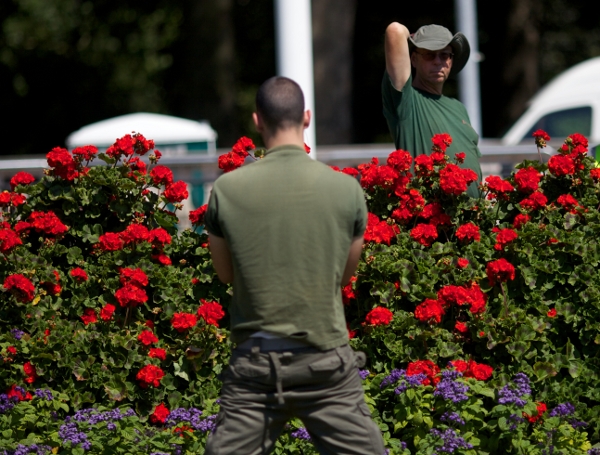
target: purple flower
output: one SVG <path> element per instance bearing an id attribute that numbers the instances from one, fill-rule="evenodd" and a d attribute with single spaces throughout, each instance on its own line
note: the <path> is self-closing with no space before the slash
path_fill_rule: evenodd
<path id="1" fill-rule="evenodd" d="M 442 372 L 442 379 L 437 385 L 434 395 L 441 397 L 445 400 L 452 400 L 453 403 L 457 403 L 468 400 L 467 392 L 469 391 L 469 386 L 461 382 L 455 380 L 462 377 L 462 373 L 454 370 L 446 370 Z"/>
<path id="2" fill-rule="evenodd" d="M 7 394 L 3 393 L 4 394 L 0 394 L 0 414 L 2 414 L 6 413 L 12 409 L 19 400 L 16 396 L 9 398 Z"/>
<path id="3" fill-rule="evenodd" d="M 600 448 L 591 448 L 593 449 L 589 449 L 587 453 L 589 455 L 600 455 Z"/>
<path id="4" fill-rule="evenodd" d="M 40 398 L 44 398 L 48 401 L 52 401 L 53 400 L 53 396 L 51 390 L 47 389 L 36 389 L 35 391 L 35 395 Z"/>
<path id="5" fill-rule="evenodd" d="M 394 391 L 396 395 L 402 394 L 406 389 L 411 388 L 415 388 L 421 386 L 423 381 L 428 377 L 424 373 L 419 373 L 414 375 L 408 376 L 405 375 L 398 386 Z"/>
<path id="6" fill-rule="evenodd" d="M 443 444 L 441 447 L 437 447 L 433 453 L 437 454 L 441 452 L 446 453 L 453 453 L 455 450 L 463 448 L 470 449 L 473 447 L 472 444 L 467 443 L 462 437 L 457 434 L 456 430 L 449 428 L 442 432 L 434 428 L 430 430 L 430 433 L 442 440 Z"/>
<path id="7" fill-rule="evenodd" d="M 451 423 L 456 423 L 461 425 L 465 425 L 465 422 L 460 416 L 457 412 L 445 412 L 440 418 L 441 421 L 445 421 Z"/>
<path id="8" fill-rule="evenodd" d="M 306 428 L 302 427 L 300 428 L 299 428 L 295 431 L 291 433 L 291 436 L 295 438 L 304 440 L 309 441 L 311 441 L 311 437 Z"/>
<path id="9" fill-rule="evenodd" d="M 555 407 L 550 413 L 549 415 L 550 417 L 559 416 L 559 417 L 564 416 L 568 416 L 574 414 L 575 410 L 575 408 L 571 403 L 567 402 L 566 403 L 560 404 Z"/>
<path id="10" fill-rule="evenodd" d="M 359 370 L 359 376 L 360 376 L 362 380 L 364 380 L 370 375 L 370 371 L 366 369 L 362 370 Z"/>
<path id="11" fill-rule="evenodd" d="M 395 383 L 399 380 L 405 376 L 406 371 L 402 370 L 394 369 L 390 374 L 383 379 L 380 385 L 380 388 L 382 388 Z"/>
<path id="12" fill-rule="evenodd" d="M 87 434 L 80 430 L 75 422 L 69 422 L 62 425 L 59 430 L 59 436 L 63 443 L 63 444 L 70 443 L 72 448 L 80 444 L 85 451 L 91 447 L 90 443 L 87 438 Z"/>
<path id="13" fill-rule="evenodd" d="M 523 397 L 531 394 L 530 382 L 528 377 L 523 373 L 517 373 L 512 382 L 503 387 L 499 392 L 499 397 L 498 402 L 501 404 L 514 404 L 520 407 L 524 407 L 527 402 Z"/>
<path id="14" fill-rule="evenodd" d="M 587 423 L 583 421 L 579 421 L 575 419 L 571 419 L 569 422 L 571 426 L 575 429 L 588 426 L 588 423 Z M 597 454 L 600 455 L 600 452 Z"/>
<path id="15" fill-rule="evenodd" d="M 192 421 L 192 426 L 197 430 L 205 432 L 209 432 L 213 433 L 216 428 L 216 422 L 217 414 L 214 414 L 198 422 L 197 426 Z"/>
<path id="16" fill-rule="evenodd" d="M 16 340 L 20 340 L 24 334 L 25 332 L 22 331 L 16 328 L 15 328 L 10 331 L 13 336 Z"/>
<path id="17" fill-rule="evenodd" d="M 515 415 L 517 414 L 511 414 L 508 419 L 511 423 L 510 427 L 509 428 L 510 431 L 514 431 L 516 430 L 518 425 L 521 423 L 525 422 L 525 418 Z"/>
<path id="18" fill-rule="evenodd" d="M 44 455 L 50 453 L 51 447 L 44 445 L 33 444 L 29 446 L 21 445 L 20 443 L 15 451 L 3 452 L 7 455 L 29 455 L 27 454 Z"/>

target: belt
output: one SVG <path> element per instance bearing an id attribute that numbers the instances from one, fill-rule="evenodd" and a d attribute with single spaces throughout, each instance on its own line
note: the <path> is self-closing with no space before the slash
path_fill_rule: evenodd
<path id="1" fill-rule="evenodd" d="M 304 351 L 308 352 L 313 351 L 318 351 L 318 349 L 303 342 L 288 338 L 271 338 L 253 337 L 255 338 L 250 338 L 237 345 L 237 350 L 246 351 L 251 351 L 254 346 L 258 347 L 261 352 L 282 352 L 286 351 L 299 352 Z"/>

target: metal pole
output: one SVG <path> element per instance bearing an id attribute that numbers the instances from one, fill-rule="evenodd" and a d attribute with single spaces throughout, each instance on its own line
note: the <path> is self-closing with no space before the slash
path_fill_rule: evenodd
<path id="1" fill-rule="evenodd" d="M 287 77 L 295 81 L 301 86 L 305 99 L 305 108 L 311 111 L 312 115 L 311 125 L 305 130 L 305 142 L 311 149 L 311 158 L 316 159 L 315 111 L 314 106 L 314 83 L 313 60 L 311 4 L 309 0 L 275 0 L 274 4 L 275 20 L 277 68 L 278 75 Z"/>
<path id="2" fill-rule="evenodd" d="M 478 28 L 477 21 L 476 4 L 475 0 L 455 0 L 456 22 L 457 31 L 462 32 L 467 38 L 471 48 L 471 52 L 469 60 L 462 71 L 458 74 L 459 84 L 459 96 L 464 105 L 465 105 L 471 121 L 471 125 L 481 136 L 481 110 L 480 89 L 479 66 L 480 56 L 478 48 Z"/>

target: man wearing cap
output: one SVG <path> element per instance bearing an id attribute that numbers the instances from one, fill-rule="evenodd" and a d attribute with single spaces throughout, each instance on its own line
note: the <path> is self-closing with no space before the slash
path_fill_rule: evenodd
<path id="1" fill-rule="evenodd" d="M 447 28 L 437 25 L 428 25 L 420 27 L 412 36 L 404 25 L 395 22 L 387 26 L 385 40 L 386 71 L 382 83 L 383 112 L 397 149 L 409 151 L 414 157 L 420 154 L 430 154 L 432 145 L 431 139 L 435 134 L 448 133 L 452 138 L 452 143 L 446 152 L 450 157 L 459 152 L 464 152 L 466 157 L 462 167 L 469 168 L 476 172 L 480 182 L 482 177 L 479 161 L 481 154 L 478 148 L 479 136 L 471 126 L 467 111 L 461 101 L 442 95 L 444 83 L 450 75 L 456 75 L 465 65 L 470 55 L 470 46 L 465 36 L 460 32 L 453 35 Z M 469 187 L 467 193 L 472 197 L 479 197 L 478 182 L 474 182 Z"/>

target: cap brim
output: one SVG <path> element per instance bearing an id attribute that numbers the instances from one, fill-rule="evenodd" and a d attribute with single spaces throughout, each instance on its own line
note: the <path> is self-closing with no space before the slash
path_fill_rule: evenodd
<path id="1" fill-rule="evenodd" d="M 452 47 L 454 56 L 450 73 L 451 76 L 459 73 L 465 67 L 470 55 L 470 46 L 466 37 L 463 33 L 459 32 L 453 36 L 452 40 L 448 42 L 444 40 L 434 39 L 426 40 L 422 40 L 417 44 L 413 41 L 412 37 L 409 37 L 409 45 L 411 52 L 416 47 L 433 51 L 436 51 L 444 48 L 449 45 Z"/>

